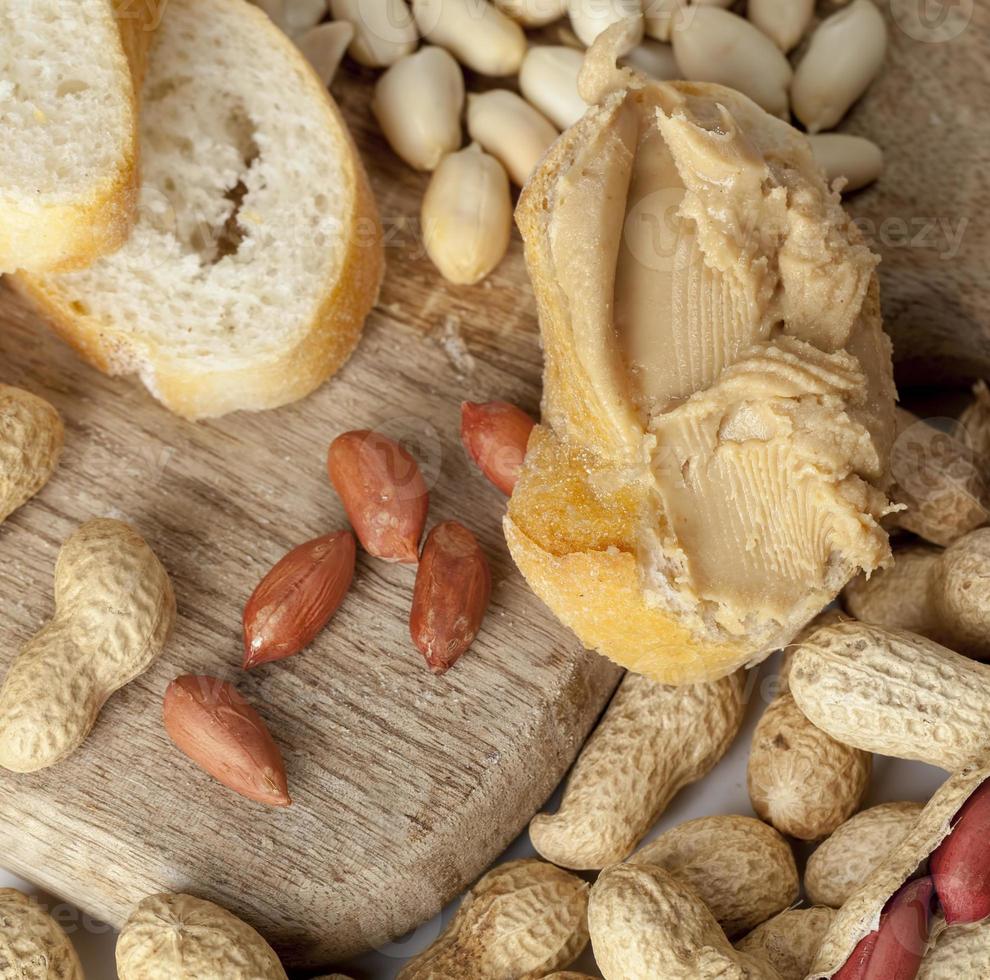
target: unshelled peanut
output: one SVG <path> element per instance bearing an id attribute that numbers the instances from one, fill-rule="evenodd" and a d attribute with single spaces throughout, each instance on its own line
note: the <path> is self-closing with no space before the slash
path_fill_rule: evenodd
<path id="1" fill-rule="evenodd" d="M 985 381 L 981 380 L 973 386 L 973 399 L 959 417 L 959 423 L 962 430 L 961 437 L 973 452 L 986 480 L 990 483 L 990 388 Z"/>
<path id="2" fill-rule="evenodd" d="M 952 771 L 990 752 L 990 669 L 916 634 L 850 622 L 815 630 L 795 651 L 789 685 L 799 707 L 814 724 L 841 742 L 884 755 L 921 761 Z"/>
<path id="3" fill-rule="evenodd" d="M 769 963 L 783 980 L 804 980 L 812 965 L 817 951 L 834 918 L 835 912 L 831 908 L 818 907 L 789 909 L 782 912 L 758 926 L 736 944 L 736 949 Z"/>
<path id="4" fill-rule="evenodd" d="M 956 926 L 946 926 L 950 916 L 964 923 L 990 906 L 990 847 L 987 843 L 987 804 L 990 799 L 990 769 L 983 760 L 952 774 L 930 799 L 900 842 L 893 847 L 838 911 L 816 955 L 808 980 L 864 980 L 914 980 L 921 968 L 922 958 L 943 929 L 951 932 Z"/>
<path id="5" fill-rule="evenodd" d="M 892 500 L 906 508 L 892 516 L 893 523 L 934 544 L 944 546 L 990 520 L 987 484 L 973 450 L 954 434 L 940 430 L 902 409 L 897 409 L 898 435 L 891 453 L 890 469 L 894 484 L 890 491 Z M 855 0 L 868 4 L 870 0 Z"/>
<path id="6" fill-rule="evenodd" d="M 775 830 L 758 820 L 746 816 L 726 815 L 699 818 L 685 822 L 665 832 L 629 858 L 627 863 L 660 867 L 691 887 L 708 907 L 726 934 L 731 937 L 747 932 L 793 904 L 799 893 L 799 878 L 791 847 Z"/>
<path id="7" fill-rule="evenodd" d="M 0 384 L 0 523 L 43 488 L 56 468 L 62 449 L 64 437 L 63 425 L 57 411 L 45 400 L 19 388 Z"/>
<path id="8" fill-rule="evenodd" d="M 924 958 L 916 980 L 963 980 L 967 978 L 990 978 L 990 920 L 976 924 L 948 929 L 940 934 L 933 947 Z"/>
<path id="9" fill-rule="evenodd" d="M 538 853 L 562 867 L 583 870 L 599 869 L 626 858 L 647 833 L 680 789 L 704 777 L 722 757 L 737 734 L 744 712 L 745 670 L 715 682 L 681 687 L 667 686 L 631 673 L 625 677 L 598 726 L 581 753 L 568 779 L 558 812 L 538 815 L 530 822 L 530 838 Z"/>
<path id="10" fill-rule="evenodd" d="M 953 649 L 980 659 L 990 658 L 990 528 L 980 528 L 958 539 L 943 552 L 935 564 L 932 575 L 931 596 L 937 619 L 938 631 L 944 642 Z"/>
<path id="11" fill-rule="evenodd" d="M 500 865 L 483 877 L 466 895 L 455 917 L 437 941 L 422 954 L 409 962 L 398 974 L 398 980 L 436 980 L 441 977 L 480 980 L 503 980 L 508 977 L 526 980 L 545 976 L 574 962 L 588 943 L 587 918 L 588 886 L 583 880 L 538 860 L 521 860 Z"/>
<path id="12" fill-rule="evenodd" d="M 940 638 L 941 631 L 932 593 L 932 582 L 941 549 L 923 542 L 894 550 L 894 562 L 890 567 L 873 572 L 871 576 L 860 575 L 849 583 L 843 591 L 842 600 L 845 609 L 859 621 L 882 627 L 908 630 L 936 640 Z"/>
<path id="13" fill-rule="evenodd" d="M 5 980 L 84 980 L 84 973 L 75 949 L 63 929 L 36 901 L 15 889 L 0 889 L 0 976 Z"/>
<path id="14" fill-rule="evenodd" d="M 828 835 L 857 810 L 868 787 L 872 768 L 872 755 L 838 741 L 811 723 L 796 704 L 792 695 L 785 692 L 769 703 L 754 732 L 747 770 L 748 791 L 755 812 L 782 833 L 804 840 L 817 840 Z"/>
<path id="15" fill-rule="evenodd" d="M 162 651 L 175 623 L 175 598 L 168 575 L 150 547 L 131 527 L 117 520 L 99 519 L 82 524 L 60 549 L 54 576 L 55 610 L 53 618 L 24 645 L 12 664 L 0 692 L 0 766 L 18 772 L 32 772 L 55 764 L 79 748 L 90 732 L 105 702 L 113 693 L 149 668 Z"/>
<path id="16" fill-rule="evenodd" d="M 275 953 L 259 933 L 228 911 L 210 902 L 184 894 L 163 893 L 146 898 L 137 907 L 121 931 L 116 948 L 116 962 L 119 980 L 257 980 L 288 980 Z"/>
<path id="17" fill-rule="evenodd" d="M 751 954 L 734 949 L 708 908 L 691 888 L 659 867 L 623 864 L 605 870 L 592 888 L 588 912 L 590 935 L 597 964 L 606 980 L 709 980 L 728 978 L 736 980 L 779 980 L 779 976 L 770 964 Z"/>
<path id="18" fill-rule="evenodd" d="M 911 802 L 893 802 L 879 805 L 860 812 L 849 819 L 815 850 L 807 862 L 804 882 L 808 900 L 816 904 L 836 908 L 841 907 L 845 902 L 886 858 L 889 852 L 899 845 L 917 820 L 924 804 Z"/>

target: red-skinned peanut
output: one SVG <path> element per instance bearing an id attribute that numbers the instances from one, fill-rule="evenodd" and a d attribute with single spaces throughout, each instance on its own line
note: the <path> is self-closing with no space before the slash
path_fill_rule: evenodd
<path id="1" fill-rule="evenodd" d="M 417 462 L 403 447 L 383 434 L 367 430 L 358 430 L 342 434 L 333 441 L 328 451 L 328 475 L 342 502 L 354 531 L 362 545 L 369 554 L 386 561 L 413 564 L 417 563 L 419 546 L 429 507 L 429 494 Z"/>
<path id="2" fill-rule="evenodd" d="M 249 669 L 264 663 L 283 659 L 298 653 L 312 641 L 335 613 L 349 590 L 354 574 L 356 550 L 354 536 L 348 531 L 339 531 L 302 544 L 285 555 L 263 578 L 246 604 L 243 617 L 244 653 L 243 668 Z"/>
<path id="3" fill-rule="evenodd" d="M 410 618 L 410 632 L 413 641 L 435 673 L 441 674 L 451 667 L 470 646 L 479 630 L 489 603 L 491 588 L 491 575 L 487 560 L 473 533 L 456 521 L 447 521 L 433 528 L 426 541 L 417 574 Z"/>
<path id="4" fill-rule="evenodd" d="M 990 916 L 990 781 L 982 784 L 969 798 L 953 820 L 952 830 L 930 857 L 930 871 L 948 925 L 972 924 Z"/>
<path id="5" fill-rule="evenodd" d="M 879 927 L 860 941 L 847 961 L 833 976 L 832 980 L 915 980 L 928 947 L 935 884 L 930 877 L 923 877 L 906 883 L 892 897 L 881 915 Z"/>
<path id="6" fill-rule="evenodd" d="M 512 495 L 525 456 L 529 437 L 536 423 L 529 415 L 514 405 L 503 401 L 493 401 L 482 404 L 463 402 L 461 408 L 461 438 L 467 453 L 490 482 L 507 495 Z"/>

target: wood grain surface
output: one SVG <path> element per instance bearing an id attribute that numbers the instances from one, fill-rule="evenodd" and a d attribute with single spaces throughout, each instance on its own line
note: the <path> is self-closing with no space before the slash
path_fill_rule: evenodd
<path id="1" fill-rule="evenodd" d="M 117 925 L 146 893 L 175 888 L 218 901 L 257 926 L 292 964 L 321 965 L 383 942 L 429 918 L 484 870 L 524 826 L 560 780 L 618 679 L 619 670 L 581 648 L 532 595 L 510 561 L 499 527 L 506 500 L 470 466 L 459 443 L 459 401 L 508 398 L 537 414 L 541 365 L 535 310 L 518 244 L 488 283 L 472 289 L 445 286 L 424 254 L 417 229 L 424 179 L 393 158 L 367 115 L 368 81 L 355 76 L 335 86 L 370 166 L 388 236 L 388 278 L 359 350 L 339 376 L 303 403 L 273 412 L 189 425 L 160 408 L 132 379 L 109 380 L 79 362 L 8 289 L 0 287 L 0 379 L 48 397 L 65 417 L 68 438 L 61 468 L 43 493 L 0 527 L 0 672 L 51 613 L 52 571 L 60 543 L 86 518 L 109 515 L 130 521 L 144 534 L 173 576 L 180 608 L 176 635 L 157 666 L 111 699 L 83 750 L 62 765 L 29 777 L 0 772 L 0 863 Z M 475 647 L 443 678 L 431 676 L 407 635 L 414 570 L 360 557 L 354 588 L 331 625 L 305 654 L 246 674 L 240 672 L 242 605 L 263 573 L 291 546 L 344 525 L 344 513 L 325 476 L 326 449 L 336 433 L 371 426 L 404 439 L 422 462 L 432 490 L 431 522 L 458 517 L 476 531 L 492 563 L 493 604 Z M 197 770 L 167 739 L 161 721 L 161 696 L 172 677 L 192 670 L 229 678 L 261 710 L 284 752 L 295 805 L 282 812 L 241 800 Z"/>

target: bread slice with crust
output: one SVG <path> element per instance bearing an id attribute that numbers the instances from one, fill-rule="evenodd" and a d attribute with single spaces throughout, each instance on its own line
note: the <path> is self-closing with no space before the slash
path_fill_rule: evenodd
<path id="1" fill-rule="evenodd" d="M 50 319 L 56 330 L 91 363 L 108 374 L 138 374 L 152 393 L 173 411 L 189 418 L 216 416 L 235 410 L 272 408 L 305 396 L 332 375 L 351 353 L 376 297 L 384 267 L 383 243 L 376 207 L 362 163 L 340 112 L 304 57 L 261 11 L 242 0 L 170 0 L 150 52 L 142 95 L 140 215 L 126 244 L 87 269 L 54 275 L 18 275 L 17 282 Z"/>
<path id="2" fill-rule="evenodd" d="M 543 423 L 534 430 L 503 528 L 514 559 L 536 593 L 583 642 L 630 669 L 665 683 L 695 683 L 721 677 L 787 643 L 861 569 L 869 571 L 889 561 L 889 545 L 883 528 L 895 399 L 889 343 L 882 330 L 874 257 L 825 181 L 803 136 L 738 93 L 717 85 L 650 82 L 642 75 L 601 65 L 606 36 L 590 52 L 582 81 L 593 105 L 583 119 L 558 139 L 523 192 L 517 213 L 538 305 L 545 357 Z"/>
<path id="3" fill-rule="evenodd" d="M 155 5 L 122 0 L 0 0 L 0 273 L 23 269 L 39 271 L 82 267 L 123 244 L 135 217 L 137 199 L 138 109 L 136 93 L 141 85 L 148 47 L 155 25 Z"/>

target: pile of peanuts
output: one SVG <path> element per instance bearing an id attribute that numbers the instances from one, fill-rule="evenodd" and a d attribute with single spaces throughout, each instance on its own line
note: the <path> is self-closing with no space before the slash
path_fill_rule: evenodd
<path id="1" fill-rule="evenodd" d="M 533 817 L 529 837 L 541 858 L 504 863 L 480 878 L 438 940 L 402 968 L 400 980 L 581 978 L 565 971 L 589 945 L 605 980 L 806 980 L 953 980 L 990 975 L 990 668 L 973 658 L 990 658 L 990 393 L 981 382 L 954 432 L 943 432 L 904 412 L 893 453 L 895 561 L 890 568 L 846 587 L 841 605 L 810 624 L 786 652 L 775 695 L 755 728 L 748 764 L 749 794 L 757 816 L 723 815 L 689 820 L 640 846 L 679 790 L 711 772 L 738 734 L 756 674 L 743 669 L 713 682 L 675 688 L 627 674 L 569 776 L 558 811 Z M 65 543 L 56 575 L 56 617 L 23 649 L 0 693 L 0 764 L 22 772 L 52 764 L 79 746 L 109 693 L 129 678 L 101 676 L 102 687 L 82 692 L 82 709 L 55 725 L 55 702 L 31 674 L 48 641 L 82 613 L 95 651 L 108 641 L 93 617 L 100 608 L 135 609 L 133 631 L 114 632 L 114 660 L 129 677 L 145 669 L 163 647 L 175 608 L 167 577 L 143 541 L 118 521 L 92 521 Z M 278 957 L 258 933 L 222 908 L 186 894 L 159 894 L 142 901 L 121 933 L 116 955 L 121 980 L 166 976 L 182 980 L 229 980 L 245 969 L 258 980 L 285 980 Z M 189 676 L 172 683 L 166 696 L 166 727 L 181 749 L 231 789 L 274 806 L 289 803 L 280 757 L 260 719 L 229 684 Z M 341 435 L 331 446 L 327 469 L 365 549 L 385 560 L 413 560 L 427 515 L 422 489 L 415 460 L 379 433 Z M 303 546 L 302 570 L 324 584 L 316 590 L 273 568 L 245 611 L 245 667 L 297 654 L 338 607 L 353 569 L 354 541 L 328 581 L 311 569 L 322 561 Z M 0 513 L 10 513 L 44 485 L 57 460 L 62 428 L 52 406 L 18 389 L 1 388 L 4 455 L 0 455 Z M 484 475 L 505 494 L 515 487 L 533 422 L 515 406 L 494 402 L 462 405 L 462 440 Z M 0 957 L 42 958 L 61 980 L 83 980 L 77 958 L 60 927 L 22 894 L 0 890 Z M 873 754 L 927 762 L 952 774 L 927 803 L 895 802 L 860 810 L 869 789 Z M 802 885 L 789 838 L 822 842 L 808 862 Z M 364 511 L 372 483 L 396 519 L 382 522 Z M 127 653 L 132 635 L 152 636 L 139 663 Z M 224 734 L 206 722 L 216 709 L 225 713 Z M 335 554 L 351 532 L 337 532 L 328 553 Z M 298 591 L 320 600 L 293 606 Z"/>
<path id="2" fill-rule="evenodd" d="M 841 179 L 847 192 L 862 188 L 880 176 L 883 152 L 867 138 L 831 132 L 880 72 L 887 45 L 887 26 L 874 0 L 829 0 L 832 9 L 817 17 L 814 0 L 414 0 L 329 0 L 330 23 L 319 23 L 328 12 L 322 0 L 255 0 L 292 36 L 328 81 L 345 51 L 362 67 L 385 70 L 376 83 L 371 107 L 392 149 L 412 168 L 433 174 L 422 203 L 421 224 L 427 252 L 445 279 L 458 284 L 475 284 L 494 271 L 506 252 L 511 235 L 513 205 L 510 184 L 522 187 L 558 134 L 579 120 L 587 108 L 577 90 L 585 49 L 612 23 L 629 18 L 639 21 L 624 61 L 654 78 L 720 83 L 741 91 L 773 115 L 799 123 L 807 131 L 815 155 L 830 181 Z M 466 93 L 465 71 L 484 91 Z M 490 88 L 488 79 L 499 79 L 506 87 Z M 464 124 L 470 143 L 464 147 Z"/>
<path id="3" fill-rule="evenodd" d="M 374 559 L 417 566 L 409 619 L 410 638 L 435 674 L 443 674 L 468 650 L 480 630 L 490 601 L 491 575 L 486 556 L 471 531 L 455 520 L 434 525 L 421 545 L 429 511 L 429 492 L 416 459 L 403 447 L 382 433 L 359 429 L 339 435 L 329 447 L 326 469 L 354 530 L 339 530 L 295 547 L 272 567 L 249 597 L 243 612 L 244 670 L 300 654 L 328 624 L 348 594 L 355 572 L 357 540 Z M 86 739 L 108 697 L 153 665 L 165 647 L 175 623 L 176 601 L 169 576 L 149 546 L 133 528 L 118 520 L 98 519 L 83 523 L 62 546 L 55 571 L 55 616 L 19 651 L 0 689 L 0 767 L 24 774 L 53 766 L 77 750 Z M 199 767 L 239 795 L 270 806 L 291 806 L 283 757 L 262 718 L 230 682 L 209 676 L 188 674 L 175 679 L 164 694 L 163 722 L 170 739 Z M 0 385 L 0 522 L 43 488 L 56 469 L 64 437 L 60 416 L 48 402 L 21 389 Z M 462 407 L 462 441 L 466 451 L 494 486 L 510 494 L 522 462 L 534 420 L 505 402 L 465 403 Z M 88 667 L 75 678 L 73 665 L 82 660 Z"/>

